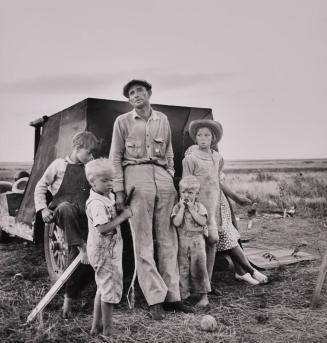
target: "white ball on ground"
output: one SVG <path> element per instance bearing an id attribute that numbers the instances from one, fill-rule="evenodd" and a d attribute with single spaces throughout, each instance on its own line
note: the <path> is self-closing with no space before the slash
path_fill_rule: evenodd
<path id="1" fill-rule="evenodd" d="M 217 328 L 217 323 L 214 317 L 210 315 L 204 315 L 201 319 L 200 325 L 201 329 L 205 331 L 212 332 L 216 330 Z"/>

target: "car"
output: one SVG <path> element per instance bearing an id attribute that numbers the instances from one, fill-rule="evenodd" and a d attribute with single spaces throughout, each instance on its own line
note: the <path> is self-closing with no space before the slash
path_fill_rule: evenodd
<path id="1" fill-rule="evenodd" d="M 127 102 L 93 98 L 88 98 L 55 114 L 44 116 L 29 123 L 35 129 L 34 140 L 35 144 L 34 151 L 34 161 L 28 181 L 24 192 L 17 193 L 7 192 L 0 194 L 0 231 L 14 235 L 36 243 L 43 242 L 46 262 L 49 275 L 52 282 L 56 282 L 67 266 L 68 252 L 63 230 L 54 223 L 45 225 L 40 215 L 36 213 L 34 205 L 34 190 L 37 183 L 50 163 L 58 157 L 63 157 L 69 153 L 71 148 L 71 139 L 75 133 L 84 130 L 91 131 L 99 138 L 100 144 L 95 157 L 107 156 L 109 155 L 113 126 L 116 117 L 131 110 L 131 105 Z M 153 104 L 153 108 L 166 114 L 170 123 L 172 134 L 172 143 L 174 152 L 175 170 L 174 182 L 177 188 L 182 172 L 182 160 L 186 149 L 193 143 L 188 134 L 189 123 L 196 119 L 213 119 L 211 108 L 202 108 Z M 124 241 L 126 259 L 132 258 L 132 254 L 128 255 L 128 246 L 128 237 L 126 237 L 127 245 Z"/>

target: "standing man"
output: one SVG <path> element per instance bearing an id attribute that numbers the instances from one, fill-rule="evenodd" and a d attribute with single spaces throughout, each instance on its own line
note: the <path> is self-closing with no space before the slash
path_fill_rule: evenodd
<path id="1" fill-rule="evenodd" d="M 139 284 L 150 308 L 150 312 L 153 319 L 160 320 L 165 317 L 164 309 L 190 312 L 190 309 L 180 302 L 179 275 L 177 260 L 178 244 L 177 233 L 171 222 L 172 209 L 176 201 L 177 193 L 173 184 L 174 168 L 170 126 L 166 115 L 151 108 L 150 101 L 152 85 L 144 80 L 133 79 L 124 86 L 123 93 L 133 107 L 132 111 L 121 115 L 117 118 L 114 124 L 110 155 L 115 171 L 114 190 L 116 194 L 116 203 L 118 211 L 123 209 L 124 199 L 134 185 L 136 188 L 130 205 L 133 215 L 131 220 L 135 235 L 135 245 L 137 260 L 137 272 Z M 154 256 L 154 238 L 156 242 L 156 249 L 157 265 Z"/>

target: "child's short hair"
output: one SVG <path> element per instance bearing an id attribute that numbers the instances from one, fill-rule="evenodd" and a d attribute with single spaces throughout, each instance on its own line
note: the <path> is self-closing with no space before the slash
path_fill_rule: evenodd
<path id="1" fill-rule="evenodd" d="M 100 159 L 96 159 L 92 160 L 85 165 L 85 171 L 86 177 L 89 183 L 93 182 L 95 178 L 99 176 L 104 176 L 102 175 L 113 177 L 114 173 L 110 160 L 106 158 L 98 158 Z"/>
<path id="2" fill-rule="evenodd" d="M 200 188 L 200 183 L 196 177 L 192 175 L 190 175 L 181 179 L 181 180 L 179 184 L 179 188 L 181 192 L 184 190 L 189 189 L 193 189 L 197 191 L 198 192 Z"/>
<path id="3" fill-rule="evenodd" d="M 98 144 L 98 141 L 96 137 L 92 132 L 87 131 L 83 131 L 75 134 L 72 139 L 72 146 L 75 147 L 79 146 L 78 147 L 87 149 L 92 150 L 96 148 Z"/>

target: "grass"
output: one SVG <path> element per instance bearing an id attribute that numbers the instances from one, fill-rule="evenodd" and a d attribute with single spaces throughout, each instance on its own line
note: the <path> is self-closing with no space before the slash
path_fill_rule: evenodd
<path id="1" fill-rule="evenodd" d="M 254 244 L 276 247 L 292 248 L 305 239 L 307 243 L 306 251 L 318 256 L 318 260 L 280 267 L 266 272 L 271 282 L 266 285 L 254 287 L 235 281 L 231 272 L 214 272 L 213 283 L 224 294 L 220 297 L 210 296 L 210 308 L 191 314 L 168 314 L 164 321 L 156 322 L 149 319 L 148 310 L 143 297 L 137 288 L 136 307 L 133 311 L 128 308 L 125 296 L 115 309 L 114 318 L 114 326 L 121 332 L 111 340 L 89 335 L 92 318 L 92 311 L 95 286 L 90 286 L 83 294 L 81 300 L 74 304 L 74 319 L 67 320 L 61 319 L 62 291 L 31 324 L 26 324 L 27 316 L 51 287 L 46 270 L 42 249 L 30 243 L 14 238 L 7 244 L 0 244 L 0 342 L 13 342 L 142 342 L 150 343 L 177 342 L 238 342 L 274 343 L 301 342 L 306 343 L 325 342 L 327 335 L 327 279 L 325 282 L 318 308 L 313 311 L 309 308 L 321 260 L 327 248 L 327 238 L 326 193 L 327 177 L 325 172 L 309 170 L 287 172 L 281 171 L 252 171 L 244 173 L 226 172 L 226 178 L 231 187 L 242 194 L 247 195 L 258 202 L 258 216 L 253 219 L 253 228 L 247 229 L 246 221 L 240 221 L 243 236 L 251 239 Z M 201 331 L 199 324 L 203 314 L 211 314 L 217 320 L 218 330 L 212 333 Z M 267 211 L 279 210 L 292 204 L 297 205 L 297 215 L 293 218 L 282 218 L 266 215 Z M 246 217 L 246 210 L 236 206 L 237 217 Z"/>
<path id="2" fill-rule="evenodd" d="M 0 245 L 0 268 L 2 272 L 0 283 L 0 340 L 4 342 L 145 342 L 265 342 L 323 342 L 327 334 L 327 290 L 325 284 L 318 310 L 310 310 L 309 305 L 317 276 L 320 261 L 301 263 L 268 271 L 271 282 L 267 285 L 252 287 L 235 281 L 231 272 L 214 272 L 214 285 L 224 293 L 221 297 L 210 296 L 211 307 L 205 311 L 199 311 L 195 314 L 169 314 L 163 322 L 156 322 L 149 319 L 146 305 L 138 290 L 135 310 L 129 310 L 125 297 L 114 312 L 114 325 L 121 332 L 114 339 L 106 339 L 89 335 L 92 317 L 92 305 L 95 287 L 91 286 L 84 292 L 81 300 L 74 305 L 75 317 L 69 321 L 61 318 L 62 293 L 56 297 L 37 319 L 29 325 L 25 323 L 27 316 L 50 287 L 42 251 L 31 243 L 24 242 L 17 240 L 5 245 Z M 298 218 L 274 219 L 259 215 L 254 221 L 253 228 L 242 233 L 252 237 L 254 242 L 259 245 L 263 244 L 288 248 L 297 244 L 300 239 L 308 242 L 307 251 L 322 256 L 326 250 L 327 232 L 327 219 Z M 218 331 L 211 333 L 201 331 L 199 325 L 201 318 L 205 314 L 210 314 L 215 317 L 218 323 Z"/>

